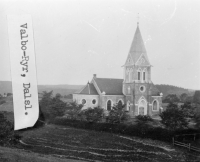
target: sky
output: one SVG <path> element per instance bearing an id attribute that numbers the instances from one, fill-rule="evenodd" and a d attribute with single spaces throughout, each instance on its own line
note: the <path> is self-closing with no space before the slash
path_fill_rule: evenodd
<path id="1" fill-rule="evenodd" d="M 126 60 L 137 25 L 137 21 L 139 21 L 139 26 L 146 48 L 148 57 L 152 66 L 152 80 L 154 84 L 165 84 L 192 89 L 200 89 L 200 1 L 196 0 L 22 0 L 0 0 L 0 53 L 1 57 L 0 62 L 0 80 L 4 81 L 11 80 L 9 50 L 8 42 L 7 15 L 12 14 L 31 14 L 33 22 L 36 62 L 38 84 L 64 84 L 83 85 L 92 79 L 94 73 L 100 78 L 123 78 L 123 66 Z"/>

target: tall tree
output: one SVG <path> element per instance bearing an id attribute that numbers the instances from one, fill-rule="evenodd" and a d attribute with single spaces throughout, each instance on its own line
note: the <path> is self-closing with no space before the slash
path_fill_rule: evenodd
<path id="1" fill-rule="evenodd" d="M 180 101 L 184 103 L 186 100 L 188 96 L 186 93 L 182 93 L 180 96 Z"/>
<path id="2" fill-rule="evenodd" d="M 193 98 L 193 103 L 198 104 L 200 104 L 200 90 L 196 90 L 198 91 L 195 91 Z"/>
<path id="3" fill-rule="evenodd" d="M 181 128 L 187 127 L 188 123 L 186 119 L 186 117 L 183 110 L 179 108 L 177 104 L 171 103 L 167 106 L 167 107 L 166 111 L 164 111 L 160 114 L 161 120 L 162 118 L 161 123 L 163 124 L 167 127 L 166 128 L 173 130 Z"/>

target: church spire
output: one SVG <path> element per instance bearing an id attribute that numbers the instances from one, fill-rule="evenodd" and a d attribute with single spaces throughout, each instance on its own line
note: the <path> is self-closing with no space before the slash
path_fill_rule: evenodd
<path id="1" fill-rule="evenodd" d="M 128 58 L 131 57 L 133 64 L 135 64 L 141 56 L 142 55 L 143 55 L 149 64 L 150 64 L 148 59 L 146 50 L 142 37 L 139 27 L 139 21 L 138 19 L 137 26 L 134 36 L 133 40 L 131 44 L 131 46 L 129 52 Z"/>

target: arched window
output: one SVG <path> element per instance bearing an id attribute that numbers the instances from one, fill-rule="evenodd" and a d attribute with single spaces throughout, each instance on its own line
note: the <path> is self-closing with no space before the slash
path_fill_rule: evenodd
<path id="1" fill-rule="evenodd" d="M 108 100 L 107 103 L 107 110 L 110 111 L 111 109 L 111 100 Z"/>
<path id="2" fill-rule="evenodd" d="M 127 101 L 126 110 L 126 111 L 130 111 L 130 106 L 131 108 L 130 101 Z"/>
<path id="3" fill-rule="evenodd" d="M 119 100 L 118 103 L 118 107 L 121 108 L 122 108 L 122 106 L 123 104 L 121 100 Z"/>
<path id="4" fill-rule="evenodd" d="M 131 89 L 129 85 L 128 90 L 128 94 L 131 94 Z"/>
<path id="5" fill-rule="evenodd" d="M 146 69 L 144 69 L 143 72 L 143 81 L 145 81 L 147 79 L 146 74 L 147 76 Z"/>
<path id="6" fill-rule="evenodd" d="M 146 77 L 146 73 L 147 72 L 143 71 L 143 80 L 144 82 L 146 78 L 144 77 Z"/>
<path id="7" fill-rule="evenodd" d="M 138 73 L 138 80 L 141 80 L 141 70 L 139 68 Z"/>
<path id="8" fill-rule="evenodd" d="M 156 111 L 158 110 L 158 102 L 155 100 L 154 99 L 152 106 L 153 104 L 153 110 Z"/>

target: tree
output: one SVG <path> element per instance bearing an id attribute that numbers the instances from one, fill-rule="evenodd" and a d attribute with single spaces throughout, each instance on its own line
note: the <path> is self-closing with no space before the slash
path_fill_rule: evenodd
<path id="1" fill-rule="evenodd" d="M 180 100 L 182 103 L 186 102 L 186 100 L 188 96 L 186 93 L 182 93 L 180 96 Z"/>
<path id="2" fill-rule="evenodd" d="M 165 125 L 167 129 L 175 130 L 176 129 L 183 128 L 187 127 L 188 123 L 185 116 L 184 111 L 182 109 L 178 108 L 178 105 L 173 103 L 170 103 L 167 107 L 167 109 L 160 114 L 161 120 L 162 118 L 161 123 Z"/>
<path id="3" fill-rule="evenodd" d="M 102 120 L 103 116 L 103 114 L 104 110 L 102 108 L 98 107 L 93 107 L 95 108 L 89 108 L 83 111 L 85 112 L 83 114 L 85 115 L 85 119 L 89 122 L 100 122 Z"/>
<path id="4" fill-rule="evenodd" d="M 115 104 L 110 111 L 107 117 L 107 121 L 110 123 L 121 123 L 128 120 L 129 119 L 129 115 L 126 113 L 124 107 L 125 109 L 125 105 L 121 106 L 120 106 L 117 104 Z"/>
<path id="5" fill-rule="evenodd" d="M 199 128 L 200 128 L 200 104 L 196 104 L 195 107 L 195 111 L 194 120 L 196 123 L 196 127 Z"/>
<path id="6" fill-rule="evenodd" d="M 200 104 L 200 90 L 196 91 L 195 92 L 193 98 L 193 103 L 198 104 Z"/>
<path id="7" fill-rule="evenodd" d="M 163 100 L 163 103 L 172 103 L 179 102 L 180 101 L 176 94 L 171 94 L 167 95 Z"/>
<path id="8" fill-rule="evenodd" d="M 66 108 L 66 103 L 65 103 L 60 99 L 61 97 L 62 96 L 58 94 L 52 99 L 52 103 L 49 108 L 50 110 L 50 114 L 51 118 L 54 118 L 58 116 L 63 116 L 65 114 Z"/>
<path id="9" fill-rule="evenodd" d="M 44 91 L 43 94 L 43 96 L 40 102 L 40 104 L 41 110 L 44 115 L 45 120 L 49 121 L 49 120 L 53 119 L 58 116 L 63 116 L 66 110 L 66 105 L 61 99 L 60 100 L 61 96 L 60 94 L 56 94 L 56 96 L 55 97 L 51 97 L 53 96 L 53 91 L 48 92 Z"/>
<path id="10" fill-rule="evenodd" d="M 185 102 L 182 106 L 181 104 L 181 109 L 183 112 L 185 117 L 188 118 L 194 118 L 195 110 L 195 108 L 191 102 Z"/>
<path id="11" fill-rule="evenodd" d="M 49 108 L 50 108 L 52 104 L 52 100 L 53 96 L 52 98 L 53 92 L 53 91 L 48 92 L 44 91 L 43 91 L 42 95 L 42 99 L 41 99 L 39 104 L 41 108 L 41 110 L 44 115 L 45 120 L 48 120 L 50 117 L 50 113 Z"/>
<path id="12" fill-rule="evenodd" d="M 69 118 L 73 120 L 81 119 L 82 117 L 81 110 L 83 106 L 82 104 L 79 104 L 75 101 L 71 103 L 67 103 L 66 108 L 66 114 L 68 117 Z"/>
<path id="13" fill-rule="evenodd" d="M 7 145 L 14 144 L 18 143 L 18 141 L 21 137 L 18 135 L 14 133 L 13 124 L 9 121 L 7 119 L 3 113 L 1 111 L 0 113 L 0 145 Z"/>

